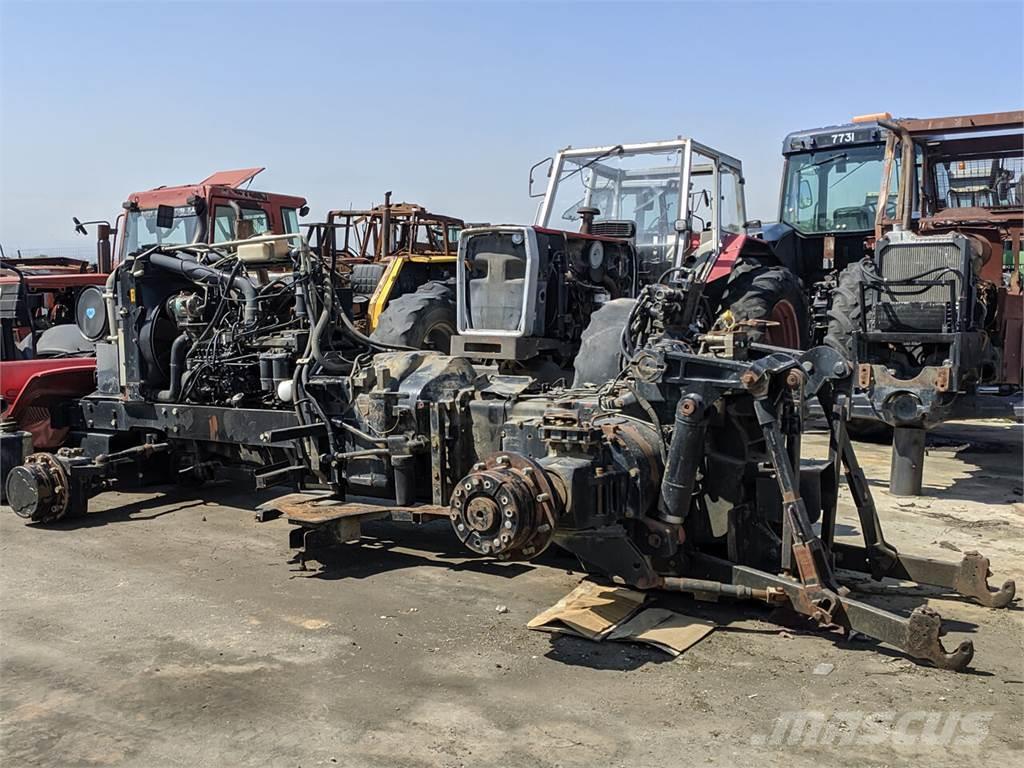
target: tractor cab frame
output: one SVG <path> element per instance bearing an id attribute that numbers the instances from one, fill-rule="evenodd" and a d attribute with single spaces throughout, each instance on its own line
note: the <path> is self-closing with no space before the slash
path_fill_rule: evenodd
<path id="1" fill-rule="evenodd" d="M 365 330 L 371 332 L 376 329 L 384 312 L 394 300 L 411 293 L 429 282 L 449 282 L 454 280 L 459 234 L 465 225 L 462 219 L 432 212 L 415 203 L 391 203 L 391 192 L 386 192 L 384 204 L 368 209 L 340 209 L 328 211 L 324 222 L 308 225 L 307 239 L 314 251 L 348 277 L 353 291 L 353 318 L 358 325 L 365 323 Z"/>
<path id="2" fill-rule="evenodd" d="M 457 272 L 457 336 L 452 341 L 452 353 L 503 364 L 546 357 L 560 366 L 570 366 L 592 313 L 611 300 L 636 297 L 642 288 L 681 267 L 704 261 L 715 264 L 710 280 L 727 275 L 738 257 L 744 237 L 745 210 L 741 161 L 686 137 L 665 141 L 586 148 L 566 148 L 531 169 L 547 164 L 548 183 L 533 226 L 505 225 L 469 228 L 461 234 Z"/>

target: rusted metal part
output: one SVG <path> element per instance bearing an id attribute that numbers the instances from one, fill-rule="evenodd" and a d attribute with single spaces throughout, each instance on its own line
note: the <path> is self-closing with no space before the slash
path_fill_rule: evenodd
<path id="1" fill-rule="evenodd" d="M 960 563 L 903 555 L 892 550 L 888 553 L 844 543 L 835 543 L 832 550 L 838 567 L 868 574 L 875 580 L 889 578 L 949 589 L 965 597 L 970 597 L 986 607 L 1003 608 L 1011 603 L 1015 595 L 1015 581 L 1007 580 L 998 588 L 992 588 L 987 581 L 991 575 L 988 559 L 976 552 L 967 552 Z"/>
<path id="2" fill-rule="evenodd" d="M 257 510 L 274 510 L 286 517 L 288 521 L 300 525 L 316 525 L 346 518 L 359 518 L 365 520 L 379 519 L 395 517 L 404 518 L 411 515 L 426 517 L 448 517 L 448 507 L 432 505 L 422 505 L 403 507 L 344 501 L 322 494 L 294 493 L 282 496 L 260 505 Z"/>
<path id="3" fill-rule="evenodd" d="M 387 192 L 387 203 L 368 209 L 331 209 L 323 223 L 310 225 L 309 241 L 323 258 L 336 257 L 340 263 L 368 263 L 401 256 L 456 256 L 456 235 L 465 225 L 463 220 L 456 217 L 434 213 L 415 203 L 391 203 Z"/>
<path id="4" fill-rule="evenodd" d="M 952 586 L 962 595 L 974 598 L 984 606 L 994 608 L 1003 608 L 1010 604 L 1015 594 L 1015 583 L 1012 579 L 1005 581 L 999 589 L 991 589 L 988 583 L 988 578 L 992 575 L 988 558 L 984 557 L 975 551 L 964 552 L 964 558 L 960 565 Z"/>
<path id="5" fill-rule="evenodd" d="M 1024 296 L 1020 291 L 1019 279 L 1015 293 L 1013 289 L 999 292 L 997 305 L 1001 320 L 1001 334 L 1003 341 L 1002 381 L 1018 385 L 1022 384 L 1022 369 L 1024 354 Z"/>
<path id="6" fill-rule="evenodd" d="M 941 643 L 940 636 L 942 619 L 938 612 L 927 606 L 919 606 L 912 612 L 907 624 L 903 647 L 909 655 L 930 661 L 939 668 L 958 671 L 964 669 L 971 661 L 974 653 L 973 644 L 969 641 L 962 641 L 954 652 L 947 652 Z"/>
<path id="7" fill-rule="evenodd" d="M 559 514 L 561 500 L 545 471 L 533 460 L 516 453 L 499 453 L 489 457 L 458 483 L 452 495 L 449 514 L 456 535 L 472 551 L 506 560 L 532 559 L 540 554 L 550 544 Z"/>
<path id="8" fill-rule="evenodd" d="M 893 122 L 912 134 L 969 132 L 982 128 L 992 130 L 1020 128 L 1024 122 L 1024 111 L 1020 110 L 933 118 L 915 119 L 898 119 Z"/>
<path id="9" fill-rule="evenodd" d="M 861 389 L 866 389 L 871 385 L 872 377 L 872 366 L 869 364 L 860 364 L 858 367 L 858 387 Z"/>
<path id="10" fill-rule="evenodd" d="M 907 618 L 849 597 L 838 590 L 825 589 L 803 584 L 788 576 L 771 574 L 744 566 L 733 566 L 733 583 L 756 589 L 776 588 L 783 592 L 794 610 L 812 619 L 821 629 L 863 634 L 898 648 L 913 658 L 927 661 L 942 669 L 957 671 L 965 669 L 972 659 L 974 651 L 972 641 L 962 641 L 954 651 L 947 651 L 940 640 L 942 617 L 930 607 L 919 607 Z"/>
<path id="11" fill-rule="evenodd" d="M 909 379 L 901 379 L 889 372 L 888 368 L 883 365 L 872 365 L 862 364 L 859 368 L 859 387 L 866 388 L 871 385 L 873 380 L 875 387 L 887 388 L 926 389 L 941 393 L 949 391 L 950 384 L 951 370 L 949 366 L 927 366 L 917 375 Z"/>
<path id="12" fill-rule="evenodd" d="M 663 577 L 657 587 L 666 591 L 682 592 L 721 596 L 739 599 L 751 599 L 758 600 L 771 604 L 784 603 L 787 599 L 785 593 L 782 589 L 775 587 L 769 587 L 761 589 L 702 579 L 675 577 Z"/>
<path id="13" fill-rule="evenodd" d="M 14 469 L 7 491 L 8 500 L 17 515 L 38 523 L 52 523 L 64 517 L 70 509 L 71 489 L 67 471 L 62 464 L 50 453 L 36 453 L 28 456 L 23 465 Z M 24 488 L 27 493 L 20 492 L 19 487 Z"/>

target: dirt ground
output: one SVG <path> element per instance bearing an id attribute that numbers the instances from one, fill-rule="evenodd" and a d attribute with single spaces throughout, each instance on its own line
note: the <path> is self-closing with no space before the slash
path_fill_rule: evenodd
<path id="1" fill-rule="evenodd" d="M 861 641 L 845 642 L 771 622 L 767 610 L 752 604 L 705 604 L 675 595 L 669 605 L 722 623 L 721 627 L 678 659 L 632 644 L 600 644 L 528 631 L 525 622 L 569 591 L 581 578 L 570 560 L 553 558 L 542 564 L 500 564 L 465 558 L 443 522 L 419 529 L 386 523 L 370 526 L 371 544 L 342 548 L 321 571 L 302 572 L 290 565 L 286 522 L 255 523 L 252 497 L 214 486 L 199 500 L 166 493 L 104 495 L 89 517 L 50 530 L 27 527 L 5 509 L 0 515 L 0 760 L 4 766 L 444 766 L 588 766 L 795 765 L 826 763 L 842 766 L 1021 764 L 1024 663 L 1021 602 L 999 612 L 933 594 L 869 594 L 879 605 L 904 612 L 927 600 L 948 622 L 947 649 L 966 636 L 975 639 L 976 655 L 970 672 L 955 674 L 913 664 L 888 648 Z M 884 492 L 890 449 L 859 444 L 890 541 L 905 551 L 953 559 L 972 548 L 991 556 L 996 583 L 1011 577 L 1024 586 L 1024 512 L 1021 427 L 991 423 L 947 426 L 934 434 L 925 474 L 928 496 L 898 500 Z M 798 710 L 858 713 L 881 723 L 873 740 L 856 732 L 845 747 L 819 739 L 779 743 L 771 736 L 781 714 Z M 886 718 L 920 711 L 983 722 L 974 739 L 938 746 L 885 729 Z M 840 534 L 857 535 L 857 520 L 847 505 Z M 833 666 L 829 674 L 814 674 L 821 664 Z"/>

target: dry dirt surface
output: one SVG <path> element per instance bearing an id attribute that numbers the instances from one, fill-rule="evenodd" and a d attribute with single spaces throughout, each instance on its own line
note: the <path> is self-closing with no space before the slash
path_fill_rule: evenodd
<path id="1" fill-rule="evenodd" d="M 653 767 L 706 765 L 855 766 L 1021 764 L 1024 682 L 1021 604 L 998 612 L 936 594 L 880 589 L 868 598 L 903 613 L 926 601 L 941 612 L 950 628 L 946 647 L 970 636 L 977 650 L 971 671 L 957 674 L 914 664 L 890 649 L 870 642 L 837 640 L 794 626 L 783 628 L 757 604 L 697 603 L 682 596 L 659 599 L 680 610 L 713 618 L 723 626 L 675 661 L 643 646 L 593 643 L 526 630 L 525 622 L 569 591 L 581 577 L 571 560 L 551 557 L 541 564 L 502 564 L 465 558 L 444 522 L 417 529 L 381 523 L 366 527 L 367 544 L 341 548 L 319 569 L 303 572 L 290 564 L 286 521 L 255 522 L 252 510 L 259 498 L 209 486 L 195 499 L 177 492 L 104 495 L 89 516 L 48 530 L 26 526 L 5 509 L 0 514 L 0 762 L 4 766 L 289 766 L 522 766 Z M 859 444 L 890 540 L 904 551 L 959 560 L 960 552 L 976 548 L 991 557 L 996 578 L 1024 579 L 1021 428 L 993 423 L 947 426 L 933 435 L 925 474 L 928 497 L 898 500 L 885 492 L 889 447 Z M 846 495 L 841 535 L 860 532 Z"/>

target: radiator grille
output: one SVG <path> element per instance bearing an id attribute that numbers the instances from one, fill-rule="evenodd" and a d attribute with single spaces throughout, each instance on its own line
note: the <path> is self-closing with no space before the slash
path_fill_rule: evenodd
<path id="1" fill-rule="evenodd" d="M 925 280 L 956 280 L 956 295 L 960 294 L 961 286 L 960 272 L 963 268 L 964 257 L 956 242 L 934 242 L 891 243 L 884 247 L 879 254 L 879 272 L 886 281 L 901 281 L 916 277 L 926 272 L 933 273 L 921 278 Z M 882 300 L 922 303 L 934 302 L 944 304 L 950 301 L 949 285 L 937 285 L 928 287 L 915 288 L 911 286 L 894 288 L 892 294 L 883 296 Z"/>
<path id="2" fill-rule="evenodd" d="M 636 224 L 633 220 L 605 220 L 593 222 L 591 230 L 592 234 L 597 235 L 622 238 L 627 239 L 635 236 Z"/>

